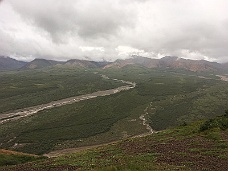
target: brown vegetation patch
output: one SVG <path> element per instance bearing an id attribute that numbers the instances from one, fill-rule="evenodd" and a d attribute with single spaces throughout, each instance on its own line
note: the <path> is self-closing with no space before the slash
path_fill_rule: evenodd
<path id="1" fill-rule="evenodd" d="M 219 156 L 228 156 L 228 150 L 219 150 L 218 152 L 218 148 L 216 145 L 216 141 L 207 139 L 203 137 L 199 136 L 195 136 L 195 137 L 177 140 L 174 139 L 162 142 L 157 142 L 156 140 L 145 138 L 138 141 L 134 141 L 124 142 L 120 144 L 120 148 L 126 153 L 132 155 L 143 153 L 154 153 L 157 157 L 157 163 L 166 163 L 171 165 L 182 166 L 186 166 L 194 170 L 213 170 L 226 171 L 228 167 L 228 157 L 223 158 Z"/>
<path id="2" fill-rule="evenodd" d="M 56 165 L 56 166 L 54 165 L 50 162 L 46 162 L 44 163 L 43 161 L 42 166 L 36 166 L 36 164 L 34 163 L 29 163 L 18 165 L 15 167 L 9 168 L 11 167 L 1 168 L 1 171 L 63 171 L 65 170 L 70 171 L 74 171 L 78 169 L 79 169 L 79 167 L 66 165 Z"/>
<path id="3" fill-rule="evenodd" d="M 34 154 L 30 154 L 19 152 L 13 151 L 2 149 L 0 149 L 0 154 L 13 155 L 20 155 L 33 156 L 38 157 L 38 156 Z"/>

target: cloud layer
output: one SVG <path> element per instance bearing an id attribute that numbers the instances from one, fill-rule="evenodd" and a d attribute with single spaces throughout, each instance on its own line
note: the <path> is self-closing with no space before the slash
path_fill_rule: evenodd
<path id="1" fill-rule="evenodd" d="M 48 59 L 65 60 L 75 58 L 81 59 L 102 60 L 114 60 L 118 58 L 126 58 L 130 55 L 134 54 L 156 58 L 167 55 L 173 55 L 193 59 L 203 59 L 221 62 L 228 62 L 228 50 L 227 46 L 228 42 L 228 1 L 224 0 L 215 1 L 213 0 L 203 0 L 201 1 L 193 0 L 114 0 L 43 0 L 35 1 L 27 0 L 2 0 L 0 4 L 0 55 L 6 55 L 13 56 L 19 59 L 28 60 L 39 57 Z"/>

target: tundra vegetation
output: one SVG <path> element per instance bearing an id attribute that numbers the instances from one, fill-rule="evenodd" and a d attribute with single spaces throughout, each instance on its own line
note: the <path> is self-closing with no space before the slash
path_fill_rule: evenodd
<path id="1" fill-rule="evenodd" d="M 69 154 L 54 158 L 46 159 L 36 159 L 35 161 L 23 164 L 12 166 L 4 166 L 0 167 L 3 171 L 24 170 L 73 170 L 115 171 L 127 171 L 125 170 L 133 171 L 162 170 L 227 170 L 228 164 L 228 141 L 227 137 L 228 131 L 227 116 L 218 116 L 213 119 L 207 120 L 203 120 L 192 123 L 186 125 L 164 130 L 144 137 L 130 138 L 107 145 L 91 149 Z M 213 124 L 213 127 L 207 127 L 207 129 L 202 130 L 205 124 L 207 125 L 208 121 L 211 123 L 215 123 L 222 120 L 222 129 L 220 124 Z M 225 122 L 226 126 L 223 125 Z"/>
<path id="2" fill-rule="evenodd" d="M 41 111 L 34 115 L 0 125 L 0 148 L 11 149 L 23 152 L 39 154 L 43 154 L 55 150 L 106 143 L 145 133 L 148 131 L 142 123 L 140 116 L 146 113 L 145 115 L 147 122 L 154 130 L 159 131 L 174 127 L 180 125 L 189 125 L 191 122 L 208 118 L 213 118 L 224 112 L 228 105 L 228 89 L 227 82 L 221 80 L 215 74 L 200 72 L 192 72 L 184 70 L 158 69 L 150 69 L 135 65 L 131 65 L 118 69 L 96 69 L 70 68 L 70 69 L 55 67 L 39 70 L 32 71 L 6 72 L 1 72 L 1 87 L 0 91 L 1 95 L 1 113 L 48 102 L 59 99 L 117 87 L 124 84 L 117 81 L 104 79 L 98 74 L 104 74 L 111 78 L 122 79 L 138 83 L 134 89 L 107 96 L 99 97 L 63 106 Z"/>

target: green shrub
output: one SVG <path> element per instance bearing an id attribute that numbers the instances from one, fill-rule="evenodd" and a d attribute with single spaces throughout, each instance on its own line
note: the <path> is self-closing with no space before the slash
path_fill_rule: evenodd
<path id="1" fill-rule="evenodd" d="M 225 111 L 225 116 L 228 117 L 228 109 L 226 110 Z"/>
<path id="2" fill-rule="evenodd" d="M 33 161 L 37 159 L 38 158 L 33 156 L 19 155 L 12 155 L 14 154 L 10 155 L 0 154 L 0 166 L 10 165 L 14 165 L 22 163 L 27 163 L 25 162 Z"/>
<path id="3" fill-rule="evenodd" d="M 216 128 L 220 128 L 222 130 L 226 130 L 228 127 L 228 117 L 224 116 L 220 117 L 218 117 L 214 119 L 211 119 L 206 121 L 201 125 L 199 131 L 200 129 L 200 132 L 211 129 Z"/>

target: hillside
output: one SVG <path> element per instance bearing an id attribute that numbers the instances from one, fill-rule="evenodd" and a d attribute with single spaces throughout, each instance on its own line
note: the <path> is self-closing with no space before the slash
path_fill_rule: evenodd
<path id="1" fill-rule="evenodd" d="M 114 69 L 87 69 L 74 67 L 70 69 L 55 67 L 39 70 L 25 70 L 11 73 L 1 73 L 0 102 L 0 114 L 4 121 L 7 117 L 7 112 L 11 112 L 15 114 L 9 116 L 17 116 L 17 110 L 25 108 L 43 104 L 47 104 L 53 101 L 60 100 L 71 97 L 80 96 L 109 89 L 116 88 L 123 85 L 119 80 L 124 80 L 137 83 L 135 87 L 129 90 L 106 96 L 102 96 L 91 98 L 66 105 L 49 108 L 11 122 L 8 122 L 0 125 L 0 148 L 9 149 L 28 153 L 41 154 L 47 153 L 51 151 L 101 144 L 110 142 L 137 135 L 148 132 L 147 125 L 158 131 L 177 126 L 185 122 L 189 123 L 201 119 L 214 117 L 225 110 L 228 105 L 228 98 L 227 100 L 228 89 L 227 82 L 221 80 L 218 76 L 204 73 L 201 74 L 184 70 L 159 69 L 155 68 L 150 69 L 136 65 L 129 65 L 122 68 Z M 102 76 L 106 75 L 109 79 Z"/>
<path id="2" fill-rule="evenodd" d="M 119 59 L 113 62 L 101 61 L 94 61 L 74 59 L 71 59 L 65 62 L 61 61 L 63 62 L 53 60 L 41 59 L 37 58 L 30 62 L 26 62 L 18 61 L 12 58 L 6 57 L 0 57 L 0 70 L 8 70 L 23 69 L 21 70 L 30 69 L 28 70 L 35 69 L 40 69 L 48 67 L 57 66 L 67 68 L 82 68 L 86 69 L 95 68 L 101 68 L 105 69 L 114 68 L 118 69 L 125 67 L 129 65 L 136 65 L 148 68 L 155 68 L 168 69 L 166 68 L 175 69 L 184 69 L 190 71 L 198 72 L 205 71 L 211 71 L 215 72 L 228 70 L 228 64 L 226 63 L 221 64 L 216 62 L 211 62 L 204 60 L 193 60 L 175 57 L 176 56 L 166 56 L 160 59 L 154 59 L 145 57 L 137 56 L 131 56 L 130 58 L 124 59 Z"/>
<path id="3" fill-rule="evenodd" d="M 69 67 L 75 67 L 90 68 L 97 68 L 106 66 L 106 65 L 110 63 L 108 62 L 99 62 L 84 60 L 73 59 L 69 60 L 63 64 L 64 66 Z"/>
<path id="4" fill-rule="evenodd" d="M 19 119 L 0 124 L 0 148 L 5 149 L 40 155 L 63 150 L 71 152 L 72 148 L 77 149 L 84 149 L 115 141 L 114 145 L 107 145 L 94 149 L 52 159 L 23 164 L 14 167 L 0 168 L 0 170 L 31 170 L 31 168 L 38 170 L 74 170 L 78 169 L 113 170 L 183 170 L 205 168 L 205 170 L 223 170 L 227 163 L 227 117 L 219 117 L 228 106 L 228 89 L 227 82 L 220 79 L 226 75 L 213 75 L 209 73 L 199 73 L 191 71 L 166 68 L 149 68 L 138 65 L 127 65 L 121 68 L 109 68 L 105 69 L 97 68 L 86 69 L 82 67 L 71 67 L 67 68 L 57 67 L 50 67 L 33 70 L 22 70 L 15 72 L 2 72 L 0 90 L 1 114 L 17 111 L 22 112 L 24 108 L 46 103 L 74 96 L 82 96 L 88 93 L 96 92 L 100 93 L 104 90 L 116 88 L 123 85 L 122 79 L 137 84 L 131 89 L 106 96 L 94 97 L 66 105 L 49 108 Z M 193 121 L 217 117 L 215 120 L 202 121 L 192 124 Z M 157 132 L 151 135 L 147 135 L 151 132 Z M 184 126 L 174 128 L 179 125 Z"/>
<path id="5" fill-rule="evenodd" d="M 2 71 L 13 70 L 18 69 L 22 67 L 27 63 L 25 62 L 16 60 L 12 58 L 3 56 L 0 56 L 0 71 Z"/>
<path id="6" fill-rule="evenodd" d="M 13 151 L 8 150 L 0 149 L 0 169 L 1 171 L 1 166 L 11 165 L 15 165 L 19 164 L 33 161 L 41 159 L 45 159 L 45 157 L 29 154 Z"/>
<path id="7" fill-rule="evenodd" d="M 124 170 L 134 171 L 163 170 L 209 170 L 226 171 L 228 167 L 228 119 L 225 115 L 209 120 L 196 122 L 189 125 L 186 124 L 176 128 L 166 130 L 142 137 L 129 138 L 112 144 L 99 147 L 70 154 L 26 164 L 10 167 L 4 167 L 0 168 L 5 171 L 17 170 L 19 169 L 22 171 L 32 169 L 39 171 L 49 170 L 53 171 L 66 170 L 70 171 L 77 170 L 111 171 Z"/>
<path id="8" fill-rule="evenodd" d="M 217 71 L 222 70 L 222 65 L 218 63 L 214 62 L 211 62 L 203 60 L 194 60 L 186 59 L 175 57 L 171 57 L 167 56 L 169 57 L 164 57 L 159 60 L 160 67 L 173 68 L 179 68 L 188 70 L 193 71 Z"/>
<path id="9" fill-rule="evenodd" d="M 179 69 L 183 69 L 191 71 L 220 71 L 225 69 L 226 67 L 225 63 L 224 65 L 215 62 L 211 62 L 203 60 L 193 60 L 180 58 L 173 56 L 167 56 L 160 59 L 153 59 L 144 57 L 136 56 L 131 57 L 133 58 L 122 60 L 117 60 L 114 62 L 110 64 L 105 66 L 104 68 L 120 68 L 124 67 L 128 65 L 138 65 L 143 66 L 147 68 L 166 68 Z"/>
<path id="10" fill-rule="evenodd" d="M 58 64 L 62 64 L 63 62 L 56 61 L 52 60 L 40 59 L 34 59 L 34 60 L 28 63 L 21 68 L 22 69 L 39 69 L 48 67 L 57 65 Z"/>
<path id="11" fill-rule="evenodd" d="M 32 61 L 27 63 L 27 64 L 20 68 L 23 69 L 40 69 L 49 67 L 58 66 L 66 68 L 70 68 L 75 67 L 75 68 L 79 67 L 84 68 L 94 68 L 103 67 L 111 62 L 100 62 L 84 60 L 74 59 L 69 60 L 65 62 L 61 61 L 42 59 L 37 58 Z"/>
<path id="12" fill-rule="evenodd" d="M 131 58 L 123 60 L 119 59 L 112 63 L 108 65 L 107 65 L 104 67 L 105 69 L 110 68 L 120 68 L 124 67 L 128 65 L 139 65 L 149 68 L 154 68 L 159 67 L 159 61 L 158 59 L 144 58 L 146 57 L 133 56 L 133 58 Z"/>
<path id="13" fill-rule="evenodd" d="M 224 63 L 222 64 L 224 69 L 227 70 L 228 70 L 228 62 L 226 63 Z"/>

